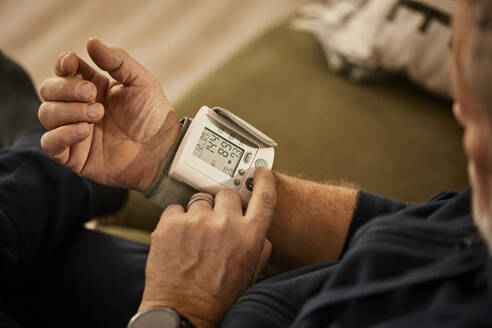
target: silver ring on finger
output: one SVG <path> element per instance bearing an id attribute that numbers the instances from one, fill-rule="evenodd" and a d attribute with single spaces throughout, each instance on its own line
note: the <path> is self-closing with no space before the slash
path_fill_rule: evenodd
<path id="1" fill-rule="evenodd" d="M 206 201 L 211 205 L 212 209 L 214 205 L 214 200 L 209 197 L 202 195 L 195 195 L 197 196 L 192 196 L 189 201 L 186 207 L 187 212 L 188 210 L 193 203 L 197 201 L 202 200 Z"/>

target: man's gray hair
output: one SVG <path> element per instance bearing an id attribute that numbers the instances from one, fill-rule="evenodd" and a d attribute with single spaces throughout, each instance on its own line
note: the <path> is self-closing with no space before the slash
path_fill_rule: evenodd
<path id="1" fill-rule="evenodd" d="M 482 103 L 488 111 L 492 119 L 492 90 L 491 86 L 492 80 L 492 0 L 464 0 L 469 2 L 470 13 L 473 26 L 463 58 L 463 65 L 464 73 L 467 85 L 476 93 Z"/>

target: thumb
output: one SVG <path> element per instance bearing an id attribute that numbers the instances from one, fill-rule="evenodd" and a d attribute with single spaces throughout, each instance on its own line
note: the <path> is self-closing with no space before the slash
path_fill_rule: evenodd
<path id="1" fill-rule="evenodd" d="M 270 257 L 272 250 L 272 246 L 271 242 L 267 239 L 265 239 L 263 247 L 257 264 L 254 276 L 254 282 L 256 282 L 267 263 Z"/>
<path id="2" fill-rule="evenodd" d="M 113 78 L 122 84 L 136 86 L 143 86 L 150 85 L 154 80 L 152 75 L 141 65 L 133 58 L 122 49 L 113 47 L 109 47 L 97 38 L 91 37 L 87 43 L 87 50 L 89 55 L 96 65 L 103 70 L 108 72 Z"/>

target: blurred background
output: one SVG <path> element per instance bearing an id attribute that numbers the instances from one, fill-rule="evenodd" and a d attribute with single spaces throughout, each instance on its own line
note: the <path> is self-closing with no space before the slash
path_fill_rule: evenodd
<path id="1" fill-rule="evenodd" d="M 307 0 L 253 0 L 247 1 L 213 0 L 201 1 L 197 0 L 181 1 L 177 0 L 101 1 L 50 0 L 42 1 L 18 0 L 1 0 L 0 5 L 0 46 L 2 50 L 22 64 L 30 73 L 38 88 L 43 79 L 53 74 L 53 66 L 58 55 L 67 50 L 74 51 L 90 63 L 85 46 L 87 39 L 91 36 L 97 36 L 108 44 L 123 48 L 142 63 L 150 71 L 158 77 L 170 99 L 176 100 L 181 96 L 198 80 L 257 35 L 292 14 L 299 5 Z"/>
<path id="2" fill-rule="evenodd" d="M 202 105 L 225 107 L 255 125 L 279 143 L 274 169 L 318 181 L 349 181 L 366 190 L 410 202 L 422 202 L 443 189 L 459 190 L 467 186 L 466 162 L 461 145 L 461 130 L 451 113 L 447 64 L 449 57 L 449 0 L 421 0 L 427 4 L 425 14 L 404 6 L 397 0 L 357 0 L 335 1 L 277 0 L 261 1 L 212 0 L 82 1 L 50 0 L 43 1 L 3 0 L 0 4 L 0 49 L 23 65 L 31 75 L 37 87 L 51 74 L 57 57 L 62 51 L 73 50 L 89 62 L 84 46 L 88 37 L 97 36 L 110 45 L 124 48 L 157 77 L 180 116 L 193 116 Z M 136 192 L 132 192 L 128 203 L 120 213 L 97 223 L 98 228 L 145 242 L 147 236 L 130 229 L 152 230 L 162 210 L 151 204 Z"/>

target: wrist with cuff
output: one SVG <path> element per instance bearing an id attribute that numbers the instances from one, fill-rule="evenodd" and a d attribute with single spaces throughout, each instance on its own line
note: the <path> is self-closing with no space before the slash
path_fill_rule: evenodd
<path id="1" fill-rule="evenodd" d="M 174 144 L 170 150 L 165 161 L 164 166 L 160 173 L 154 181 L 149 189 L 144 196 L 151 201 L 164 209 L 171 204 L 178 204 L 185 206 L 192 195 L 198 191 L 191 187 L 172 178 L 168 175 L 171 165 L 181 142 L 189 127 L 192 121 L 192 118 L 184 117 L 181 122 L 182 126 L 180 131 Z"/>

